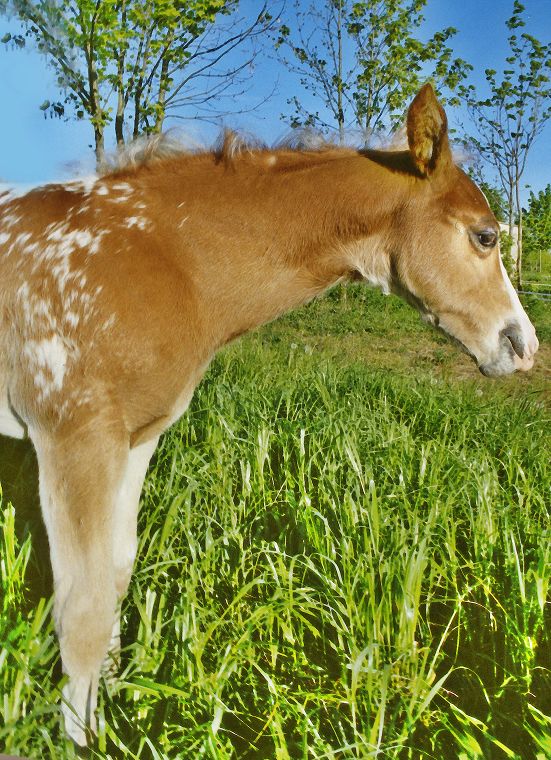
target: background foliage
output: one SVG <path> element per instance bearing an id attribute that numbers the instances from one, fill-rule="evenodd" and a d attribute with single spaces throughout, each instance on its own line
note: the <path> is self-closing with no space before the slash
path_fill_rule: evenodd
<path id="1" fill-rule="evenodd" d="M 423 10 L 428 0 L 370 0 L 355 2 L 348 0 L 325 0 L 307 6 L 299 1 L 294 3 L 292 21 L 279 27 L 277 43 L 290 70 L 298 74 L 302 88 L 312 95 L 317 108 L 311 111 L 299 92 L 287 101 L 295 109 L 290 121 L 293 126 L 307 125 L 326 130 L 335 130 L 342 143 L 346 129 L 353 127 L 361 131 L 366 141 L 389 127 L 395 128 L 403 118 L 404 108 L 427 78 L 431 77 L 441 96 L 456 89 L 470 68 L 466 61 L 454 57 L 449 42 L 456 32 L 452 26 L 438 31 L 428 40 L 421 41 L 417 33 L 424 21 Z"/>

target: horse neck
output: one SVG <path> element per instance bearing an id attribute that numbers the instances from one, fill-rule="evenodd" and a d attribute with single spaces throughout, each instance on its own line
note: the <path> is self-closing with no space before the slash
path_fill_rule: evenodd
<path id="1" fill-rule="evenodd" d="M 347 153 L 342 158 L 306 167 L 304 171 L 258 175 L 226 172 L 217 184 L 215 202 L 225 206 L 224 224 L 217 226 L 216 213 L 203 213 L 211 222 L 201 234 L 209 255 L 196 257 L 194 265 L 199 269 L 195 277 L 208 330 L 215 344 L 222 345 L 237 336 L 305 303 L 334 285 L 358 273 L 373 284 L 384 285 L 389 280 L 389 263 L 385 243 L 393 209 L 399 201 L 400 193 L 387 190 L 382 201 L 375 182 L 370 186 L 365 158 Z M 212 194 L 194 202 L 213 203 Z M 193 212 L 186 217 L 193 225 Z"/>

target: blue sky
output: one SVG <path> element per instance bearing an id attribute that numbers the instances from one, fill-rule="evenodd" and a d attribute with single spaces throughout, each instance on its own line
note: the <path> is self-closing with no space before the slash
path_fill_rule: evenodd
<path id="1" fill-rule="evenodd" d="M 68 177 L 93 170 L 93 157 L 89 146 L 92 140 L 91 127 L 85 122 L 67 122 L 57 119 L 45 119 L 38 106 L 47 98 L 55 99 L 56 91 L 53 73 L 47 66 L 44 58 L 31 50 L 17 51 L 0 44 L 0 99 L 4 116 L 0 121 L 0 179 L 6 182 L 39 182 Z M 502 70 L 507 52 L 507 31 L 504 22 L 510 15 L 513 0 L 429 0 L 425 13 L 426 19 L 421 35 L 427 38 L 435 31 L 446 26 L 454 26 L 459 30 L 452 43 L 455 54 L 468 60 L 476 68 L 472 80 L 483 90 L 483 70 L 489 67 Z M 254 105 L 277 83 L 277 93 L 255 113 L 229 118 L 230 124 L 251 130 L 270 143 L 286 132 L 286 128 L 279 116 L 290 108 L 285 104 L 290 93 L 300 93 L 300 86 L 277 62 L 273 55 L 257 60 L 249 92 L 240 100 L 240 105 Z M 551 122 L 533 148 L 523 182 L 538 190 L 551 181 Z M 551 41 L 551 0 L 525 0 L 527 25 L 526 30 L 543 42 Z M 213 128 L 186 120 L 183 127 L 210 140 L 213 134 Z M 448 115 L 453 126 L 466 121 L 465 115 L 452 109 Z M 242 10 L 251 12 L 261 4 L 257 0 L 242 0 Z M 0 37 L 15 26 L 5 19 L 0 19 Z"/>

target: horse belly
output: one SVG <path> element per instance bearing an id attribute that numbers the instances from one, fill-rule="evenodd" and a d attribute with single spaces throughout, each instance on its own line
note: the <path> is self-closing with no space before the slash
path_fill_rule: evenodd
<path id="1" fill-rule="evenodd" d="M 6 388 L 6 381 L 0 375 L 0 435 L 7 436 L 13 438 L 22 439 L 26 437 L 27 433 L 26 428 L 23 423 L 19 420 L 12 410 L 9 401 L 8 394 Z"/>
<path id="2" fill-rule="evenodd" d="M 13 438 L 22 439 L 26 437 L 26 429 L 10 410 L 8 406 L 2 406 L 0 409 L 0 435 L 7 436 Z"/>
<path id="3" fill-rule="evenodd" d="M 0 435 L 21 439 L 25 438 L 27 434 L 26 428 L 24 425 L 14 413 L 11 407 L 8 393 L 10 369 L 9 370 L 8 349 L 8 324 L 6 319 L 0 319 L 0 338 L 4 338 L 0 342 Z M 4 308 L 3 300 L 0 300 L 0 309 Z"/>

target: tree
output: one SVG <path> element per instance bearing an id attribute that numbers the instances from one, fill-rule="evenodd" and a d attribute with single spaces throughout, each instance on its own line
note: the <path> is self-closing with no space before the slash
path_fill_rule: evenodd
<path id="1" fill-rule="evenodd" d="M 530 193 L 527 210 L 523 210 L 523 216 L 525 228 L 524 245 L 526 261 L 532 265 L 537 271 L 542 272 L 545 268 L 551 275 L 551 185 L 548 185 L 536 195 L 532 190 Z"/>
<path id="2" fill-rule="evenodd" d="M 235 86 L 242 84 L 242 75 L 251 61 L 252 54 L 237 63 L 233 60 L 223 69 L 218 68 L 220 61 L 237 47 L 263 33 L 269 28 L 271 20 L 264 4 L 249 24 L 232 16 L 225 26 L 219 22 L 220 17 L 229 16 L 237 9 L 239 0 L 81 0 L 54 2 L 50 0 L 0 0 L 0 10 L 9 11 L 22 23 L 24 34 L 6 36 L 2 41 L 21 47 L 31 39 L 54 69 L 63 98 L 53 102 L 46 100 L 40 108 L 52 115 L 88 118 L 93 128 L 96 158 L 100 164 L 104 151 L 105 127 L 113 122 L 117 144 L 125 141 L 125 125 L 132 136 L 161 130 L 167 112 L 187 106 L 201 107 L 209 113 L 214 100 L 235 92 Z"/>
<path id="3" fill-rule="evenodd" d="M 288 68 L 299 76 L 301 84 L 319 102 L 319 108 L 313 112 L 296 96 L 287 101 L 294 107 L 291 125 L 311 125 L 324 130 L 336 130 L 342 143 L 347 128 L 353 126 L 363 132 L 365 139 L 389 127 L 395 127 L 402 118 L 404 106 L 427 78 L 431 77 L 439 90 L 453 91 L 464 78 L 470 66 L 460 58 L 452 59 L 452 50 L 446 43 L 457 31 L 449 26 L 424 43 L 414 33 L 424 22 L 422 11 L 428 0 L 320 0 L 302 11 L 303 3 L 297 0 L 294 6 L 295 32 L 287 24 L 280 27 L 277 45 Z"/>
<path id="4" fill-rule="evenodd" d="M 525 8 L 518 0 L 514 0 L 512 16 L 505 24 L 511 33 L 508 39 L 511 54 L 506 58 L 507 66 L 499 77 L 494 69 L 485 69 L 485 76 L 489 91 L 488 97 L 479 98 L 473 85 L 460 87 L 460 92 L 467 104 L 476 132 L 470 139 L 471 144 L 496 174 L 507 199 L 509 232 L 512 237 L 516 218 L 518 225 L 518 255 L 515 274 L 516 285 L 520 290 L 522 275 L 523 215 L 520 201 L 520 185 L 531 147 L 551 115 L 551 44 L 542 44 L 533 36 L 526 33 L 518 35 L 517 30 L 525 26 L 523 15 Z"/>

